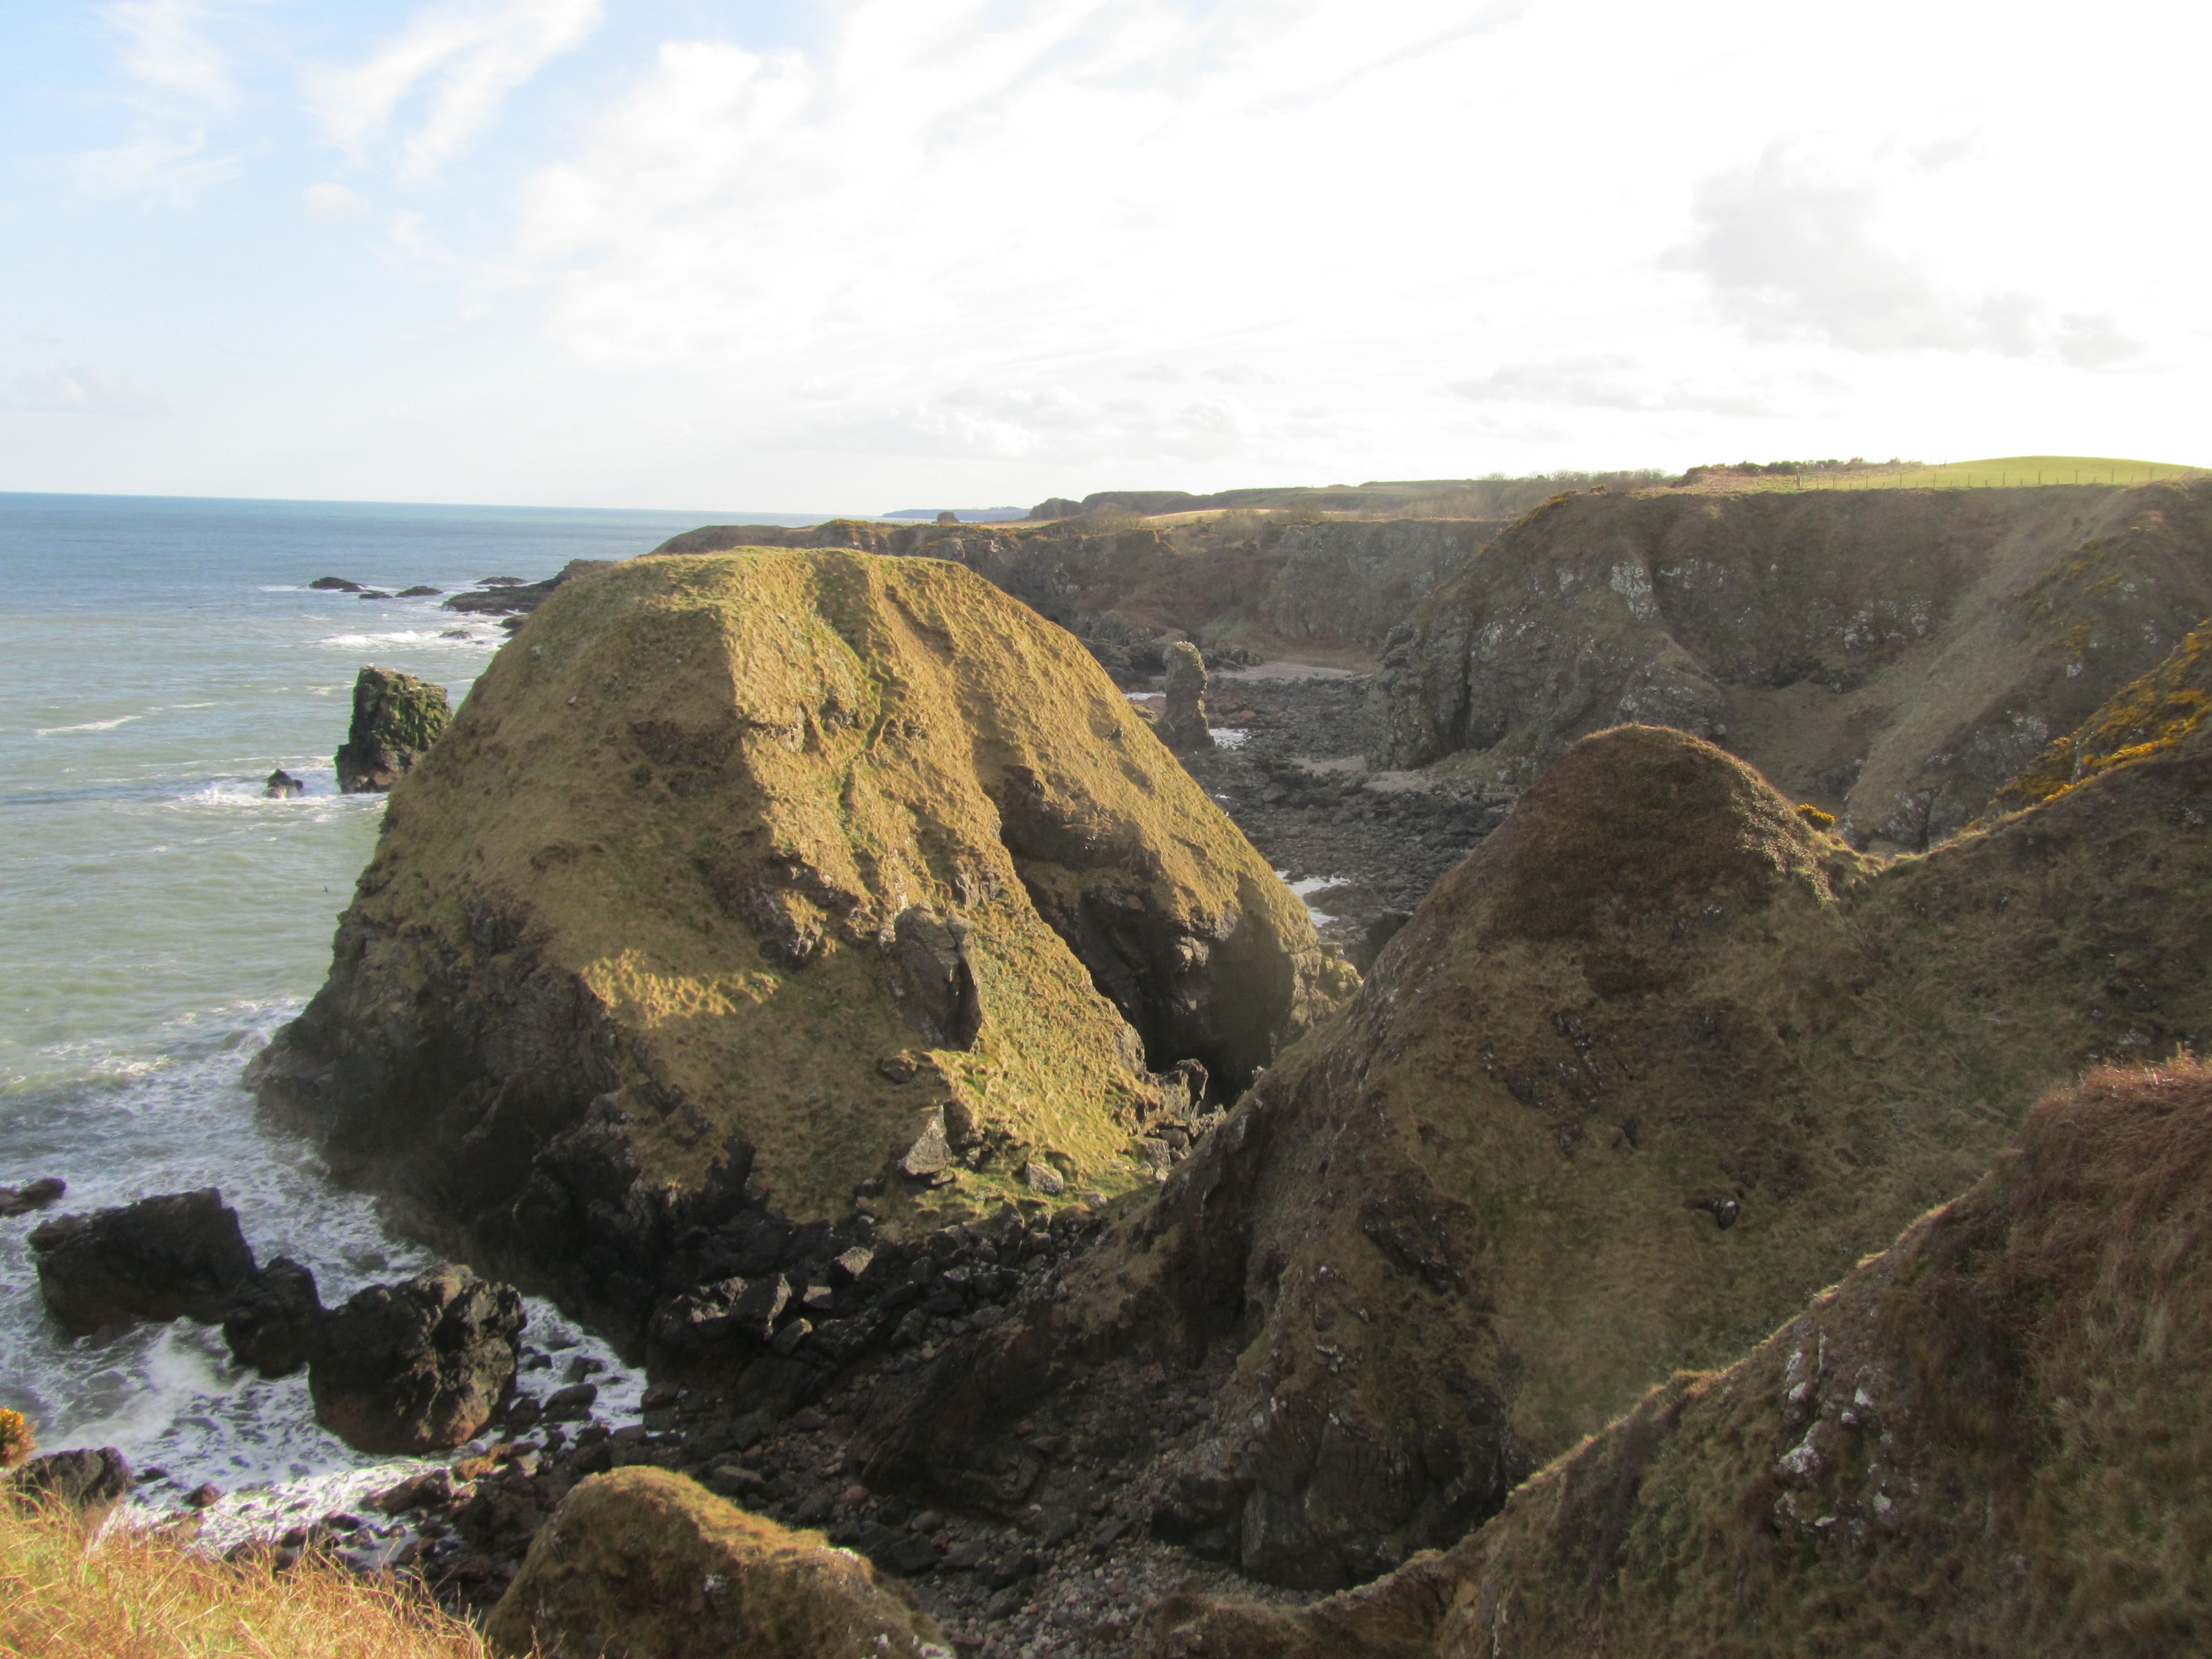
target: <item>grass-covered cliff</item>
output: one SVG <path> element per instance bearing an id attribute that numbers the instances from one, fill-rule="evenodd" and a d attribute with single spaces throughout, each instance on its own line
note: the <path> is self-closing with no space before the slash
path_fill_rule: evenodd
<path id="1" fill-rule="evenodd" d="M 2103 1070 L 2044 1099 L 1980 1182 L 1922 1218 L 1723 1371 L 1680 1373 L 1520 1488 L 1498 1516 L 1445 1554 L 1424 1557 L 1377 1583 L 1295 1613 L 1180 1597 L 1152 1613 L 1145 1647 L 1154 1659 L 1542 1659 L 1569 1654 L 1632 1659 L 1705 1656 L 2160 1656 L 2204 1651 L 2212 1634 L 2212 1499 L 2201 1476 L 2212 1451 L 2212 1072 L 2186 1060 L 2154 1070 Z"/>
<path id="2" fill-rule="evenodd" d="M 988 1451 L 1014 1420 L 1052 1425 L 1091 1352 L 1138 1352 L 1220 1369 L 1219 1407 L 1206 1433 L 1174 1452 L 1185 1526 L 1212 1530 L 1251 1572 L 1307 1585 L 1356 1583 L 1417 1547 L 1448 1543 L 1502 1502 L 1516 1480 L 1604 1424 L 1674 1369 L 1724 1364 L 1924 1209 L 1971 1184 L 2043 1090 L 2100 1059 L 2165 1055 L 2212 1030 L 2212 975 L 2199 936 L 2212 885 L 2212 750 L 2203 733 L 1923 856 L 1871 859 L 1819 829 L 1745 763 L 1683 732 L 1632 726 L 1585 738 L 1526 791 L 1503 827 L 1433 890 L 1347 1006 L 1279 1060 L 1145 1212 L 1127 1223 L 1063 1304 L 942 1363 L 939 1380 L 871 1431 L 873 1468 L 923 1484 Z"/>
<path id="3" fill-rule="evenodd" d="M 1564 495 L 1510 527 L 1443 583 L 1386 646 L 1376 685 L 1387 729 L 1378 760 L 1404 767 L 1451 756 L 1455 769 L 1523 784 L 1577 738 L 1626 720 L 1672 725 L 1712 739 L 1759 767 L 1787 791 L 1838 813 L 1852 838 L 1917 850 L 1963 826 L 2052 738 L 2072 729 L 2121 687 L 2154 667 L 2212 608 L 2212 479 L 2124 488 L 2088 484 L 2009 489 L 1698 491 Z"/>
<path id="4" fill-rule="evenodd" d="M 395 788 L 377 851 L 340 926 L 328 985 L 255 1068 L 263 1098 L 307 1118 L 341 1172 L 392 1195 L 416 1227 L 594 1298 L 635 1280 L 688 1225 L 717 1221 L 748 1185 L 797 1221 L 845 1218 L 864 1185 L 886 1222 L 914 1204 L 957 1213 L 1047 1177 L 1112 1190 L 1137 1182 L 1130 1137 L 1172 1085 L 1153 1075 L 1189 1058 L 1232 1091 L 1349 988 L 1351 972 L 1321 952 L 1304 910 L 1069 636 L 957 563 L 817 550 L 648 558 L 564 583 L 495 659 L 431 754 Z"/>

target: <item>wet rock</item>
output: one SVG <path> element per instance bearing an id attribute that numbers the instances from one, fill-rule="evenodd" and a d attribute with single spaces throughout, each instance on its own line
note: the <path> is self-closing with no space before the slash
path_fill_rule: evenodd
<path id="1" fill-rule="evenodd" d="M 187 1507 L 196 1510 L 203 1510 L 210 1507 L 220 1500 L 222 1495 L 221 1490 L 212 1483 L 203 1483 L 188 1492 L 182 1501 Z"/>
<path id="2" fill-rule="evenodd" d="M 270 1377 L 284 1375 L 306 1364 L 311 1356 L 324 1315 L 312 1270 L 289 1258 L 280 1256 L 237 1289 L 223 1312 L 222 1324 L 226 1340 L 235 1360 Z"/>
<path id="3" fill-rule="evenodd" d="M 364 585 L 344 578 L 325 575 L 311 581 L 307 586 L 313 591 L 357 593 L 364 591 Z"/>
<path id="4" fill-rule="evenodd" d="M 1154 728 L 1164 742 L 1176 750 L 1212 749 L 1214 743 L 1207 726 L 1204 699 L 1208 674 L 1198 647 L 1182 641 L 1170 645 L 1166 651 L 1165 701 Z"/>
<path id="5" fill-rule="evenodd" d="M 159 1196 L 88 1215 L 65 1215 L 42 1224 L 29 1235 L 46 1304 L 71 1335 L 82 1335 L 139 1320 L 164 1322 L 185 1316 L 210 1324 L 221 1319 L 230 1296 L 254 1273 L 255 1264 L 234 1210 L 223 1206 L 218 1188 Z"/>
<path id="6" fill-rule="evenodd" d="M 40 1177 L 18 1188 L 0 1188 L 0 1217 L 15 1217 L 43 1209 L 58 1200 L 66 1192 L 66 1182 L 58 1177 Z"/>
<path id="7" fill-rule="evenodd" d="M 588 1419 L 598 1393 L 597 1385 L 586 1382 L 568 1385 L 555 1391 L 544 1403 L 543 1413 L 544 1420 L 556 1423 Z"/>
<path id="8" fill-rule="evenodd" d="M 396 596 L 401 598 L 441 597 L 444 591 L 427 585 L 415 585 L 399 591 Z"/>
<path id="9" fill-rule="evenodd" d="M 365 1289 L 328 1316 L 309 1371 L 317 1419 L 360 1451 L 415 1454 L 460 1445 L 489 1423 L 516 1375 L 517 1340 L 525 1319 L 520 1296 L 510 1285 L 482 1280 L 465 1268 L 449 1266 L 398 1284 Z"/>
<path id="10" fill-rule="evenodd" d="M 407 1478 L 370 1499 L 370 1506 L 389 1516 L 398 1516 L 420 1509 L 440 1509 L 453 1500 L 453 1485 L 450 1473 L 437 1468 Z"/>
<path id="11" fill-rule="evenodd" d="M 334 757 L 339 787 L 345 793 L 387 792 L 401 775 L 412 769 L 449 724 L 452 714 L 445 688 L 409 675 L 370 665 L 361 669 L 354 691 L 352 719 L 347 739 Z"/>
<path id="12" fill-rule="evenodd" d="M 662 1470 L 635 1467 L 586 1480 L 570 1492 L 532 1543 L 523 1568 L 490 1615 L 486 1633 L 497 1651 L 605 1655 L 607 1659 L 711 1659 L 741 1651 L 752 1659 L 921 1659 L 946 1651 L 944 1635 L 928 1617 L 877 1584 L 869 1566 L 852 1554 L 826 1547 L 819 1534 L 791 1531 L 738 1509 L 690 1480 Z"/>
<path id="13" fill-rule="evenodd" d="M 129 1492 L 134 1483 L 131 1468 L 120 1451 L 112 1447 L 96 1449 L 69 1449 L 31 1459 L 7 1479 L 7 1488 L 20 1497 L 58 1504 L 80 1512 L 103 1511 Z"/>
<path id="14" fill-rule="evenodd" d="M 270 799 L 293 799 L 304 795 L 305 785 L 301 781 L 280 768 L 272 771 L 264 781 L 264 797 Z"/>

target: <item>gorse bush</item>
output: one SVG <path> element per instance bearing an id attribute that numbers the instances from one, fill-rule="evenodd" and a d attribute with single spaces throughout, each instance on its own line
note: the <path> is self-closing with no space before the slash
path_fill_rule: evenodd
<path id="1" fill-rule="evenodd" d="M 31 1425 L 21 1413 L 9 1409 L 0 1408 L 0 1468 L 14 1468 L 22 1462 L 35 1449 Z"/>
<path id="2" fill-rule="evenodd" d="M 421 1590 L 393 1579 L 365 1577 L 312 1557 L 280 1573 L 267 1557 L 233 1565 L 194 1547 L 185 1535 L 113 1528 L 96 1536 L 64 1509 L 0 1504 L 0 1655 L 57 1659 L 488 1659 L 489 1650 L 473 1627 L 440 1611 Z"/>

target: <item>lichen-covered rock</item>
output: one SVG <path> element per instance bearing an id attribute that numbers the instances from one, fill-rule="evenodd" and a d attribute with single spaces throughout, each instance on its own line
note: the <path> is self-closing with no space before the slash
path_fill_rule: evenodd
<path id="1" fill-rule="evenodd" d="M 1758 766 L 1792 796 L 1837 812 L 1848 837 L 1917 851 L 1963 826 L 2056 735 L 2072 730 L 2121 687 L 2154 667 L 2212 607 L 2212 480 L 2143 487 L 1562 496 L 1512 526 L 1446 580 L 1389 639 L 1375 683 L 1384 738 L 1375 761 L 1412 767 L 1462 750 L 1461 769 L 1519 786 L 1587 732 L 1626 721 L 1669 725 L 1717 741 Z"/>
<path id="2" fill-rule="evenodd" d="M 386 793 L 419 762 L 450 723 L 450 708 L 446 689 L 415 677 L 371 665 L 361 669 L 354 691 L 352 717 L 347 740 L 335 754 L 338 786 L 343 793 Z"/>
<path id="3" fill-rule="evenodd" d="M 2212 1297 L 2195 1264 L 2212 1245 L 2212 1073 L 2189 1060 L 2147 1071 L 2106 1070 L 2051 1094 L 2022 1123 L 2018 1143 L 1967 1193 L 1923 1218 L 1723 1372 L 1678 1375 L 1518 1490 L 1500 1514 L 1444 1555 L 1425 1557 L 1376 1584 L 1291 1612 L 1181 1596 L 1147 1618 L 1148 1659 L 1273 1654 L 1341 1659 L 1523 1659 L 1583 1653 L 1654 1659 L 1688 1653 L 2124 1655 L 2199 1652 L 2212 1643 L 2212 1591 L 2200 1542 L 2212 1529 L 2212 1493 L 2196 1474 L 2212 1455 L 2212 1395 L 2186 1381 L 2212 1373 Z"/>
<path id="4" fill-rule="evenodd" d="M 323 1318 L 310 1357 L 309 1384 L 317 1419 L 358 1450 L 383 1454 L 416 1454 L 453 1448 L 470 1439 L 490 1420 L 512 1386 L 517 1366 L 518 1338 L 526 1319 L 520 1296 L 510 1285 L 483 1280 L 464 1267 L 448 1266 L 399 1283 L 364 1289 Z"/>
<path id="5" fill-rule="evenodd" d="M 1069 1273 L 1066 1297 L 959 1346 L 879 1404 L 862 1437 L 869 1486 L 959 1492 L 964 1473 L 1063 1425 L 1094 1355 L 1154 1354 L 1222 1378 L 1214 1419 L 1146 1474 L 1173 1493 L 1169 1519 L 1268 1579 L 1322 1588 L 1362 1581 L 1420 1548 L 1446 1545 L 1502 1503 L 1521 1478 L 1614 1416 L 1677 1365 L 1721 1363 L 1986 1164 L 2042 1090 L 2103 1055 L 2168 1054 L 2212 1027 L 2212 968 L 2197 938 L 2212 886 L 2212 729 L 1923 856 L 1881 861 L 1819 831 L 1741 762 L 1680 732 L 1626 727 L 1583 740 L 1523 794 L 1507 822 L 1431 891 L 1336 1020 L 1286 1053 L 1141 1211 Z"/>
<path id="6" fill-rule="evenodd" d="M 1203 701 L 1208 676 L 1200 653 L 1194 645 L 1180 641 L 1167 648 L 1164 703 L 1155 728 L 1163 741 L 1177 751 L 1213 748 Z"/>
<path id="7" fill-rule="evenodd" d="M 252 1251 L 242 1236 L 235 1211 L 223 1205 L 218 1189 L 156 1196 L 87 1215 L 64 1215 L 42 1224 L 29 1234 L 43 1297 L 52 1314 L 73 1336 L 140 1321 L 165 1322 L 185 1316 L 207 1324 L 219 1321 L 231 1296 L 256 1270 Z"/>
<path id="8" fill-rule="evenodd" d="M 948 1219 L 1030 1194 L 1018 1173 L 1033 1157 L 1063 1158 L 1082 1191 L 1135 1185 L 1129 1139 L 1164 1097 L 1160 1075 L 1188 1058 L 1233 1091 L 1340 1000 L 1356 976 L 1321 947 L 1304 908 L 1069 636 L 952 562 L 817 550 L 648 558 L 566 582 L 491 664 L 436 750 L 393 793 L 377 851 L 341 924 L 329 983 L 252 1068 L 264 1101 L 302 1115 L 340 1171 L 399 1200 L 401 1217 L 452 1250 L 524 1260 L 574 1301 L 642 1328 L 664 1295 L 659 1272 L 680 1239 L 771 1200 L 792 1224 L 845 1221 L 862 1186 L 890 1184 L 870 1206 L 886 1230 L 923 1211 Z"/>
<path id="9" fill-rule="evenodd" d="M 531 1544 L 524 1565 L 489 1618 L 486 1637 L 499 1653 L 557 1659 L 951 1659 L 951 1648 L 929 1616 L 881 1583 L 865 1559 L 828 1546 L 819 1534 L 791 1530 L 739 1509 L 682 1476 L 652 1468 L 635 1467 L 585 1479 L 570 1492 Z"/>

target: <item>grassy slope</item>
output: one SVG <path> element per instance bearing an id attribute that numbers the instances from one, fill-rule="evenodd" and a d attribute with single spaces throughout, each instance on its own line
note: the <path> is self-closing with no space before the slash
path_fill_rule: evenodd
<path id="1" fill-rule="evenodd" d="M 1025 767 L 1095 868 L 1030 867 L 1030 878 L 1157 908 L 1206 933 L 1235 923 L 1313 953 L 1310 926 L 1296 900 L 1067 636 L 954 564 L 826 551 L 737 553 L 624 564 L 563 586 L 480 679 L 447 738 L 400 787 L 349 920 L 367 954 L 340 974 L 376 987 L 392 1018 L 443 962 L 479 987 L 500 981 L 503 950 L 520 939 L 535 961 L 581 985 L 615 1033 L 623 1074 L 676 1107 L 630 1111 L 626 1129 L 647 1181 L 698 1181 L 734 1129 L 755 1146 L 762 1178 L 793 1216 L 842 1212 L 855 1184 L 911 1142 L 937 1103 L 952 1098 L 1012 1144 L 1064 1154 L 1084 1180 L 1114 1186 L 1135 1178 L 1118 1160 L 1139 1090 L 1117 1013 L 1037 912 L 1001 837 L 994 791 Z M 902 1017 L 896 975 L 876 941 L 908 905 L 967 919 L 983 1024 L 973 1047 L 934 1046 Z M 888 1085 L 877 1061 L 908 1048 L 933 1049 L 923 1083 Z M 763 955 L 763 935 L 819 944 L 800 969 Z M 969 1181 L 985 1200 L 1010 1170 Z"/>
<path id="2" fill-rule="evenodd" d="M 1985 1165 L 2041 1090 L 2100 1057 L 2163 1054 L 2212 1030 L 2200 921 L 2212 890 L 2212 744 L 2122 769 L 1929 855 L 1880 861 L 1810 830 L 1747 768 L 1676 733 L 1589 739 L 1525 795 L 1507 825 L 1437 886 L 1337 1019 L 1288 1054 L 1161 1200 L 1158 1237 L 1094 1275 L 1100 1317 L 1135 1315 L 1115 1274 L 1191 1307 L 1211 1261 L 1243 1276 L 1207 1313 L 1222 1329 L 1242 1305 L 1238 1398 L 1270 1406 L 1225 1437 L 1230 1462 L 1255 1475 L 1316 1468 L 1295 1425 L 1317 1415 L 1401 1460 L 1534 1467 L 1592 1431 L 1673 1368 L 1719 1364 Z M 1249 1238 L 1233 1251 L 1220 1229 L 1231 1181 L 1254 1206 Z M 1303 1516 L 1318 1536 L 1357 1539 L 1358 1517 L 1323 1512 L 1310 1492 Z M 1449 1507 L 1396 1523 L 1401 1546 L 1437 1540 Z M 1709 1206 L 1740 1206 L 1723 1231 Z"/>
<path id="3" fill-rule="evenodd" d="M 0 1501 L 0 1654 L 50 1659 L 485 1659 L 488 1650 L 472 1626 L 441 1613 L 424 1595 L 312 1560 L 278 1574 L 266 1560 L 229 1565 L 192 1548 L 189 1532 L 142 1534 L 112 1528 L 92 1540 L 77 1518 L 56 1510 L 29 1512 Z"/>
<path id="4" fill-rule="evenodd" d="M 1425 1558 L 1366 1590 L 1294 1614 L 1179 1598 L 1152 1615 L 1153 1653 L 1287 1659 L 1420 1653 L 1444 1659 L 1576 1654 L 1606 1659 L 1920 1655 L 2156 1655 L 2203 1651 L 2212 1636 L 2212 1510 L 2201 1474 L 2212 1454 L 2212 1072 L 2189 1060 L 2152 1072 L 2102 1071 L 2045 1099 L 1977 1186 L 1917 1222 L 1725 1372 L 1680 1375 L 1518 1490 L 1502 1514 L 1445 1555 Z"/>
<path id="5" fill-rule="evenodd" d="M 1992 812 L 2002 812 L 2039 804 L 2102 772 L 2170 750 L 2197 729 L 2212 711 L 2212 623 L 2193 630 L 2158 669 L 2124 687 L 2074 732 L 2055 740 L 1990 803 Z"/>
<path id="6" fill-rule="evenodd" d="M 1730 493 L 1746 491 L 1900 489 L 1974 489 L 2098 484 L 2126 487 L 2159 482 L 2183 482 L 2204 475 L 2207 469 L 2191 465 L 2118 458 L 2053 455 L 2026 455 L 1945 463 L 1873 464 L 1843 471 L 1822 470 L 1789 474 L 1754 475 L 1714 468 L 1686 490 L 1696 493 Z M 1680 493 L 1663 487 L 1652 493 Z"/>

